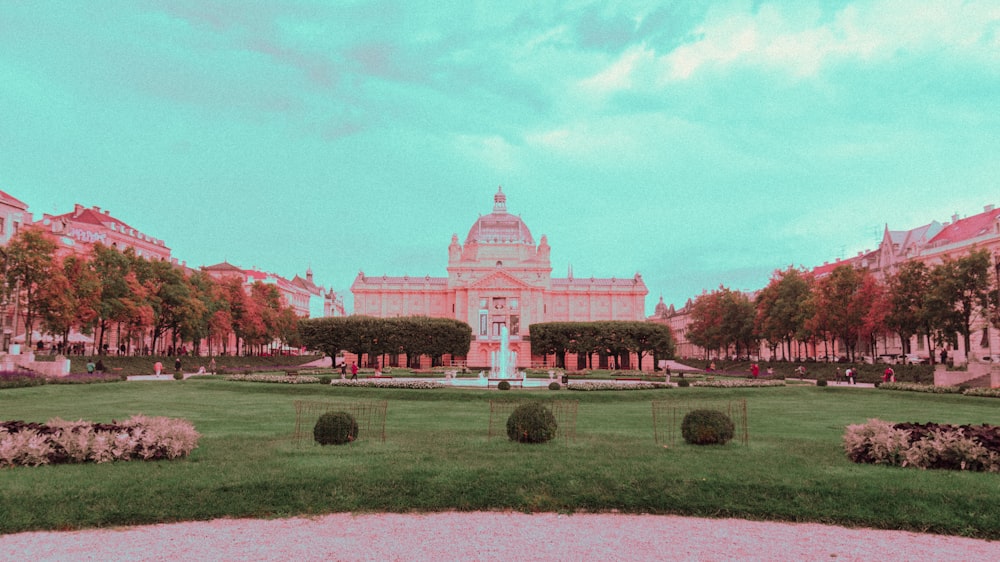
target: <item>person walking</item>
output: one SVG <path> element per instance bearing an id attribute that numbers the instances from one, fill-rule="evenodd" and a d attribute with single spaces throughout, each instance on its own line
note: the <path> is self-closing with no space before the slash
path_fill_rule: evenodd
<path id="1" fill-rule="evenodd" d="M 217 369 L 217 365 L 214 357 L 210 360 L 208 368 L 210 373 L 214 375 L 215 374 L 216 374 Z"/>
<path id="2" fill-rule="evenodd" d="M 758 364 L 754 362 L 751 366 L 751 372 L 753 379 L 757 379 L 759 377 L 760 369 Z"/>
<path id="3" fill-rule="evenodd" d="M 357 362 L 352 362 L 351 369 L 351 380 L 357 380 L 358 367 L 356 363 Z"/>

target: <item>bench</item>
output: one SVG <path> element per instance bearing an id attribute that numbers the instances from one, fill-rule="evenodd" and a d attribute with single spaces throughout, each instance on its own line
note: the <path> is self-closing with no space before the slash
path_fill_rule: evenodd
<path id="1" fill-rule="evenodd" d="M 287 370 L 286 372 L 285 370 L 286 377 L 290 378 L 294 378 L 298 376 L 298 372 L 294 370 Z"/>
<path id="2" fill-rule="evenodd" d="M 373 375 L 368 378 L 375 379 L 391 379 L 394 377 L 387 375 Z"/>
<path id="3" fill-rule="evenodd" d="M 614 377 L 614 380 L 619 381 L 632 381 L 639 382 L 643 381 L 643 379 L 638 377 Z"/>
<path id="4" fill-rule="evenodd" d="M 512 387 L 517 386 L 523 388 L 523 379 L 503 378 L 488 378 L 488 387 L 498 385 L 500 382 L 505 381 L 509 383 Z"/>

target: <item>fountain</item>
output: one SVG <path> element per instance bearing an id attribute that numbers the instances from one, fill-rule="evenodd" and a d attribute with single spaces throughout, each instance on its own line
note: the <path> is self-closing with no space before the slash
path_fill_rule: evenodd
<path id="1" fill-rule="evenodd" d="M 500 350 L 491 352 L 491 365 L 489 378 L 494 379 L 513 379 L 518 378 L 516 371 L 516 361 L 517 353 L 509 350 L 509 336 L 507 328 L 504 324 L 500 330 Z"/>

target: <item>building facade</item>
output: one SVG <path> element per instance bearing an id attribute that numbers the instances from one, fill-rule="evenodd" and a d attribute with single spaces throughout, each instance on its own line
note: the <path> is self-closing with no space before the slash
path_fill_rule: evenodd
<path id="1" fill-rule="evenodd" d="M 466 322 L 472 327 L 473 339 L 467 358 L 455 358 L 474 366 L 489 366 L 490 352 L 498 350 L 501 330 L 505 327 L 509 333 L 511 350 L 517 352 L 518 368 L 552 363 L 552 358 L 533 354 L 530 345 L 529 326 L 534 323 L 564 321 L 643 320 L 647 290 L 640 274 L 623 278 L 553 278 L 550 260 L 550 248 L 545 235 L 536 243 L 529 228 L 520 217 L 507 212 L 506 196 L 500 187 L 494 197 L 493 211 L 474 222 L 463 242 L 454 234 L 448 247 L 447 277 L 369 276 L 360 271 L 351 287 L 354 298 L 354 314 L 379 317 L 420 316 L 451 318 Z"/>
<path id="2" fill-rule="evenodd" d="M 334 290 L 315 284 L 311 268 L 307 270 L 305 277 L 296 276 L 291 280 L 275 274 L 252 269 L 244 269 L 226 262 L 204 267 L 200 269 L 219 281 L 231 277 L 239 278 L 246 291 L 250 291 L 250 286 L 257 282 L 275 286 L 287 305 L 291 307 L 299 318 L 314 318 L 330 316 L 344 316 L 344 308 L 342 299 Z"/>
<path id="3" fill-rule="evenodd" d="M 76 203 L 73 211 L 60 215 L 52 215 L 44 214 L 41 220 L 37 222 L 56 237 L 61 253 L 88 254 L 95 243 L 100 243 L 107 247 L 123 251 L 127 248 L 133 248 L 136 256 L 151 260 L 170 260 L 171 252 L 163 240 L 152 237 L 137 230 L 111 215 L 109 211 L 96 206 L 88 208 Z"/>
<path id="4" fill-rule="evenodd" d="M 0 190 L 0 247 L 5 247 L 16 234 L 24 227 L 32 224 L 32 216 L 28 209 L 27 204 Z M 0 350 L 4 351 L 8 350 L 16 334 L 24 330 L 23 324 L 19 324 L 20 311 L 15 299 L 5 299 L 0 305 L 0 329 L 2 329 L 2 338 L 0 338 Z"/>

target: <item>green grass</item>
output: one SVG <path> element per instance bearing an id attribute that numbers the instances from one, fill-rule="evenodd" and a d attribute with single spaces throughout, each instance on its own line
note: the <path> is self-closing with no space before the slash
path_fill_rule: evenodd
<path id="1" fill-rule="evenodd" d="M 9 468 L 0 470 L 0 533 L 47 529 L 72 529 L 226 517 L 271 517 L 338 512 L 473 510 L 505 509 L 548 512 L 612 511 L 831 523 L 1000 539 L 1000 475 L 856 465 L 847 459 L 840 444 L 845 426 L 874 417 L 896 421 L 1000 424 L 996 399 L 813 386 L 757 389 L 683 389 L 619 392 L 437 390 L 419 391 L 239 383 L 209 378 L 175 382 L 122 383 L 93 385 L 49 385 L 0 391 L 2 418 L 44 422 L 53 417 L 107 421 L 138 413 L 190 419 L 202 435 L 198 448 L 187 460 Z M 750 446 L 696 447 L 681 443 L 667 449 L 653 442 L 651 400 L 745 399 L 749 402 Z M 294 399 L 388 399 L 385 442 L 365 438 L 348 446 L 326 447 L 290 440 L 295 420 Z M 528 446 L 487 436 L 490 399 L 556 398 L 580 400 L 575 440 Z"/>

